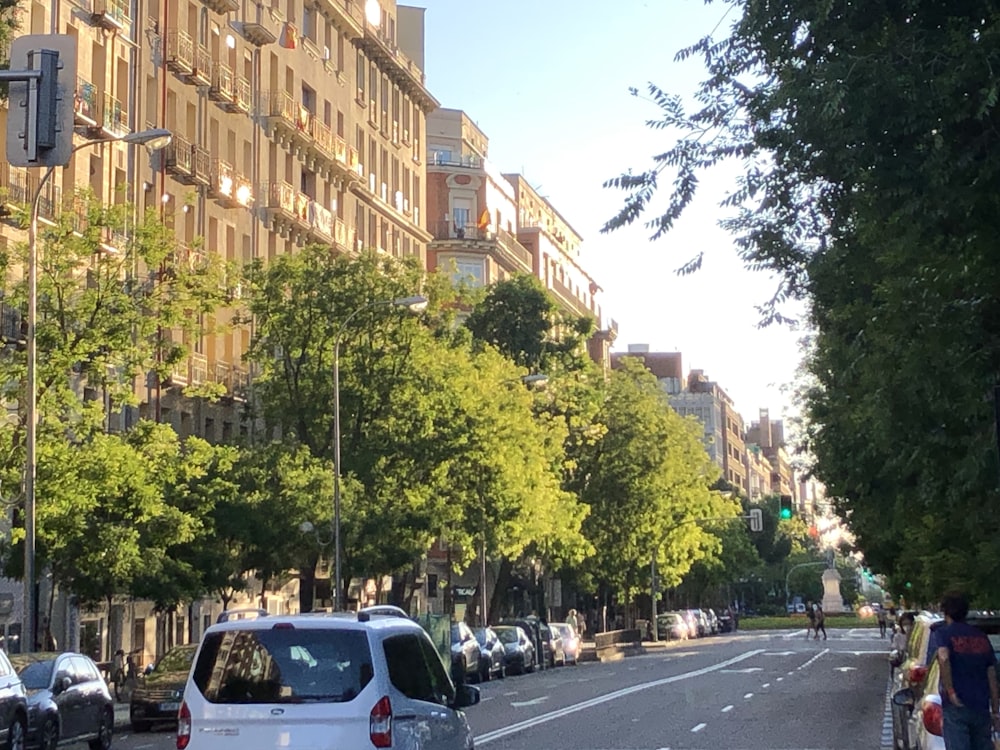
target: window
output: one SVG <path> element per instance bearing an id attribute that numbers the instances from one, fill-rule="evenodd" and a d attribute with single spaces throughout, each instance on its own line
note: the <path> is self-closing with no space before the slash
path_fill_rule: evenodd
<path id="1" fill-rule="evenodd" d="M 427 574 L 427 598 L 438 598 L 438 574 Z"/>
<path id="2" fill-rule="evenodd" d="M 358 630 L 322 629 L 306 630 L 297 628 L 293 630 L 243 630 L 219 632 L 206 637 L 193 672 L 194 683 L 209 702 L 217 704 L 293 703 L 310 702 L 340 703 L 352 701 L 373 678 L 373 668 L 366 632 Z"/>
<path id="3" fill-rule="evenodd" d="M 482 259 L 459 258 L 455 260 L 455 270 L 452 276 L 453 280 L 457 283 L 463 282 L 478 287 L 484 285 L 484 272 Z"/>
<path id="4" fill-rule="evenodd" d="M 356 68 L 357 88 L 357 101 L 363 106 L 367 106 L 366 85 L 366 76 L 367 64 L 363 53 L 359 50 L 357 54 Z"/>
<path id="5" fill-rule="evenodd" d="M 383 645 L 389 673 L 389 678 L 393 686 L 409 698 L 448 706 L 454 699 L 454 689 L 442 665 L 440 658 L 427 638 L 415 633 L 407 633 L 386 638 Z"/>

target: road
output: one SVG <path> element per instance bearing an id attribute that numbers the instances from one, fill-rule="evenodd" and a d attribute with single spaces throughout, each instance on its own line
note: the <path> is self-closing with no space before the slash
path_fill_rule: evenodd
<path id="1" fill-rule="evenodd" d="M 481 686 L 482 702 L 467 712 L 479 748 L 491 750 L 809 750 L 878 750 L 882 744 L 888 667 L 886 659 L 887 642 L 870 629 L 831 631 L 828 641 L 805 640 L 804 630 L 724 635 L 669 645 L 652 653 L 609 663 L 588 663 L 490 682 Z M 137 736 L 122 728 L 114 743 L 120 750 L 168 750 L 174 747 L 174 734 L 167 729 Z"/>

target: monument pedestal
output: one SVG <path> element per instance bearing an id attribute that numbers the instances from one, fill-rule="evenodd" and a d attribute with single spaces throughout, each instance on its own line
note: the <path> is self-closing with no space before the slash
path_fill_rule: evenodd
<path id="1" fill-rule="evenodd" d="M 823 611 L 828 614 L 841 613 L 843 609 L 843 600 L 840 588 L 841 574 L 834 568 L 827 568 L 822 575 L 822 580 L 824 592 L 821 604 Z"/>

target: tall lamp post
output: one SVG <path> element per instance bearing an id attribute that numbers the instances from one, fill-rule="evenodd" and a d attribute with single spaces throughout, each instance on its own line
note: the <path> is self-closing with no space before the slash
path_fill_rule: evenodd
<path id="1" fill-rule="evenodd" d="M 339 375 L 339 356 L 341 339 L 350 321 L 363 312 L 377 307 L 388 306 L 398 307 L 413 313 L 419 313 L 426 309 L 429 300 L 425 296 L 416 295 L 397 299 L 376 301 L 358 308 L 349 314 L 341 323 L 335 335 L 334 362 L 334 517 L 334 563 L 333 610 L 338 612 L 341 608 L 342 553 L 340 511 L 341 501 L 340 478 L 341 474 L 340 445 L 340 398 Z"/>
<path id="2" fill-rule="evenodd" d="M 28 300 L 26 346 L 27 352 L 27 400 L 26 461 L 24 484 L 24 511 L 25 533 L 24 558 L 24 615 L 22 637 L 22 650 L 32 651 L 35 647 L 37 598 L 35 588 L 36 537 L 35 518 L 35 484 L 37 464 L 36 450 L 37 442 L 37 344 L 36 340 L 38 253 L 37 243 L 39 204 L 43 189 L 55 170 L 56 164 L 45 169 L 31 198 L 28 234 Z M 173 136 L 168 129 L 153 128 L 121 136 L 90 140 L 77 144 L 70 150 L 70 154 L 87 147 L 104 143 L 120 142 L 145 145 L 151 152 L 168 146 Z"/>

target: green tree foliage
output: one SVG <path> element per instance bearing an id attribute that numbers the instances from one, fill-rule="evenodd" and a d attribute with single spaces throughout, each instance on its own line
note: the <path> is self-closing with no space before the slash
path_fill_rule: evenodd
<path id="1" fill-rule="evenodd" d="M 584 533 L 597 551 L 589 562 L 593 578 L 623 596 L 634 593 L 655 549 L 665 586 L 676 586 L 695 561 L 720 551 L 719 539 L 706 527 L 699 526 L 696 520 L 736 516 L 739 505 L 709 488 L 719 475 L 701 443 L 700 427 L 673 412 L 657 379 L 637 362 L 625 358 L 623 369 L 612 371 L 604 404 L 597 418 L 605 431 L 580 461 L 580 494 L 591 510 L 584 522 Z"/>
<path id="2" fill-rule="evenodd" d="M 158 431 L 139 432 L 128 437 L 104 434 L 108 411 L 135 404 L 134 383 L 153 371 L 165 376 L 187 351 L 158 333 L 176 330 L 179 338 L 199 330 L 198 313 L 210 313 L 221 300 L 218 281 L 221 266 L 207 264 L 194 270 L 180 255 L 178 245 L 154 216 L 133 226 L 127 205 L 104 206 L 84 192 L 52 224 L 43 226 L 38 239 L 37 368 L 38 396 L 38 466 L 36 488 L 38 564 L 50 566 L 56 583 L 67 586 L 85 601 L 94 601 L 129 592 L 140 570 L 161 564 L 164 547 L 192 533 L 186 518 L 166 505 L 162 492 L 164 476 L 150 460 L 165 437 Z M 13 418 L 0 425 L 0 477 L 5 488 L 19 487 L 23 474 L 26 418 L 26 359 L 24 347 L 8 347 L 0 359 L 0 397 L 17 408 Z M 4 302 L 15 312 L 27 308 L 27 282 L 20 270 L 27 265 L 28 247 L 17 244 L 2 257 L 2 268 L 11 281 L 4 286 Z M 7 574 L 21 574 L 24 528 L 14 528 Z"/>
<path id="3" fill-rule="evenodd" d="M 1000 593 L 996 537 L 1000 524 L 980 511 L 998 501 L 998 465 L 991 393 L 1000 365 L 1000 312 L 994 243 L 1000 163 L 997 150 L 996 9 L 984 3 L 938 3 L 927 0 L 869 4 L 800 0 L 777 3 L 731 2 L 733 22 L 726 40 L 702 39 L 679 57 L 701 56 L 708 73 L 691 112 L 680 99 L 650 85 L 649 91 L 662 116 L 652 123 L 680 137 L 643 172 L 624 174 L 608 183 L 626 191 L 625 208 L 606 225 L 608 230 L 633 222 L 650 209 L 664 171 L 673 179 L 667 205 L 646 224 L 654 238 L 669 230 L 692 199 L 704 169 L 734 157 L 744 166 L 735 188 L 722 205 L 746 266 L 777 272 L 781 281 L 764 319 L 781 319 L 780 303 L 789 296 L 808 297 L 815 331 L 803 394 L 815 474 L 823 480 L 875 570 L 912 583 L 914 596 L 929 599 L 948 586 L 960 586 L 993 601 Z M 683 270 L 698 266 L 697 256 Z"/>

